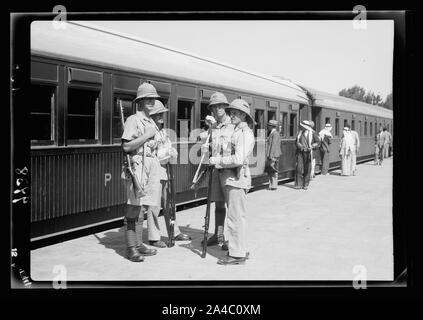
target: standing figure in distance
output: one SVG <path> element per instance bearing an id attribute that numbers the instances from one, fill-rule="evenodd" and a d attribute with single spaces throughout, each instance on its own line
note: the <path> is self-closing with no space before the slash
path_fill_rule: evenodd
<path id="1" fill-rule="evenodd" d="M 321 155 L 322 166 L 321 173 L 322 175 L 326 175 L 328 174 L 329 166 L 330 147 L 332 136 L 331 131 L 332 127 L 330 123 L 327 123 L 323 129 L 319 132 L 319 137 L 321 141 L 320 149 Z"/>
<path id="2" fill-rule="evenodd" d="M 268 125 L 269 135 L 266 142 L 266 161 L 267 165 L 266 169 L 269 177 L 269 190 L 277 190 L 278 178 L 279 158 L 281 154 L 281 146 L 280 135 L 276 128 L 278 127 L 278 122 L 275 120 L 269 120 Z"/>
<path id="3" fill-rule="evenodd" d="M 354 140 L 353 136 L 351 134 L 350 129 L 348 125 L 345 125 L 343 130 L 343 134 L 341 138 L 339 155 L 341 159 L 341 176 L 351 176 L 353 153 L 355 149 Z"/>
<path id="4" fill-rule="evenodd" d="M 307 120 L 303 120 L 300 124 L 300 130 L 297 135 L 296 142 L 296 156 L 297 160 L 296 165 L 296 170 L 295 189 L 301 189 L 307 190 L 310 182 L 311 168 L 311 158 L 312 156 L 311 151 L 319 145 L 319 139 L 313 133 L 310 122 Z"/>
<path id="5" fill-rule="evenodd" d="M 357 131 L 353 130 L 350 130 L 350 132 L 354 140 L 354 148 L 352 154 L 352 168 L 351 166 L 352 175 L 356 175 L 357 167 L 357 156 L 359 152 L 360 144 L 360 139 L 358 134 Z"/>
<path id="6" fill-rule="evenodd" d="M 313 136 L 313 140 L 316 141 L 318 141 L 318 144 L 313 147 L 312 148 L 312 153 L 311 168 L 311 172 L 310 174 L 311 178 L 315 178 L 315 174 L 316 158 L 317 153 L 319 149 L 320 143 L 320 139 L 318 135 L 314 129 L 315 125 L 315 123 L 314 122 L 310 120 L 309 122 L 312 129 Z"/>

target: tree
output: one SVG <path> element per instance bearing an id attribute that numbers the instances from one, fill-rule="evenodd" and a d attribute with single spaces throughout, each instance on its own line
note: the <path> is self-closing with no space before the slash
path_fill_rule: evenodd
<path id="1" fill-rule="evenodd" d="M 385 102 L 383 103 L 383 107 L 384 107 L 391 110 L 393 109 L 393 104 L 392 93 L 390 93 L 386 98 Z"/>
<path id="2" fill-rule="evenodd" d="M 346 89 L 341 90 L 339 93 L 340 96 L 342 96 L 356 100 L 361 101 L 365 101 L 364 97 L 366 93 L 365 89 L 356 85 L 353 86 L 353 87 Z"/>
<path id="3" fill-rule="evenodd" d="M 342 89 L 339 93 L 340 96 L 343 96 L 352 99 L 364 102 L 366 103 L 385 107 L 386 102 L 386 100 L 384 104 L 382 97 L 381 98 L 380 94 L 376 94 L 369 90 L 368 92 L 363 88 L 357 85 L 354 85 L 353 87 L 346 89 Z M 391 100 L 392 98 L 392 93 L 391 95 Z M 391 102 L 391 107 L 392 105 L 392 100 Z M 387 101 L 389 96 L 388 94 Z"/>

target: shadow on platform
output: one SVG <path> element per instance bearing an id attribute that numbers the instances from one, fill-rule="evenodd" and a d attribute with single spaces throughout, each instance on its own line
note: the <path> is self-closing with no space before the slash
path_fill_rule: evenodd
<path id="1" fill-rule="evenodd" d="M 201 243 L 203 239 L 204 235 L 204 230 L 195 229 L 187 227 L 180 227 L 181 232 L 185 233 L 191 236 L 192 240 L 188 243 L 179 245 L 181 247 L 189 250 L 200 257 L 201 257 L 202 253 L 202 248 L 203 248 Z M 219 259 L 227 254 L 227 251 L 222 250 L 220 246 L 216 245 L 212 246 L 207 246 L 207 254 Z M 208 237 L 209 238 L 214 234 L 209 232 Z"/>
<path id="2" fill-rule="evenodd" d="M 105 232 L 103 237 L 100 237 L 96 234 L 94 234 L 99 243 L 108 249 L 114 250 L 117 254 L 126 259 L 126 245 L 124 232 L 124 228 L 122 227 L 117 231 L 112 230 Z M 201 257 L 202 251 L 202 246 L 201 242 L 203 239 L 204 231 L 187 227 L 180 227 L 181 232 L 188 234 L 193 239 L 187 243 L 178 244 L 181 242 L 175 242 L 175 246 L 178 246 L 190 250 L 197 255 Z M 222 250 L 220 246 L 215 245 L 207 247 L 207 254 L 211 255 L 217 258 L 220 258 L 226 255 L 227 251 Z M 148 242 L 148 230 L 144 226 L 143 231 L 143 243 L 153 248 L 153 246 L 150 246 Z M 162 235 L 161 240 L 167 243 L 168 241 L 168 237 Z M 209 233 L 209 237 L 213 235 L 213 233 Z"/>

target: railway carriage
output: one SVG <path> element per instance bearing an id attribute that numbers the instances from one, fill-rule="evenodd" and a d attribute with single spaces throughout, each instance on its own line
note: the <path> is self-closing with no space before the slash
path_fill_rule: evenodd
<path id="1" fill-rule="evenodd" d="M 310 99 L 310 110 L 304 114 L 305 118 L 312 119 L 315 123 L 317 133 L 324 127 L 326 123 L 330 123 L 333 127 L 332 132 L 333 136 L 332 143 L 330 147 L 330 167 L 335 167 L 340 165 L 339 152 L 339 145 L 344 125 L 349 124 L 352 130 L 356 130 L 360 138 L 360 147 L 357 156 L 357 161 L 366 161 L 374 158 L 374 153 L 375 137 L 381 126 L 386 128 L 393 136 L 393 112 L 383 107 L 372 105 L 348 98 L 327 93 L 313 89 L 304 87 L 308 94 Z M 320 154 L 315 161 L 318 166 L 321 166 Z"/>
<path id="2" fill-rule="evenodd" d="M 355 101 L 304 88 L 289 81 L 252 72 L 202 57 L 92 25 L 86 22 L 68 22 L 65 29 L 55 29 L 50 21 L 38 21 L 31 24 L 31 97 L 29 134 L 31 138 L 31 241 L 121 219 L 126 201 L 125 189 L 120 178 L 123 160 L 119 111 L 119 102 L 123 104 L 126 117 L 136 111 L 133 102 L 138 86 L 146 80 L 155 86 L 163 102 L 170 110 L 165 119 L 165 125 L 176 133 L 172 140 L 179 153 L 178 163 L 175 172 L 177 204 L 197 201 L 206 196 L 205 183 L 196 196 L 189 188 L 197 165 L 188 161 L 189 153 L 199 155 L 198 134 L 204 124 L 208 100 L 214 91 L 224 92 L 229 101 L 239 97 L 247 101 L 254 111 L 256 144 L 254 151 L 255 162 L 251 166 L 254 187 L 266 183 L 268 177 L 264 174 L 266 125 L 271 118 L 281 123 L 282 153 L 279 163 L 279 180 L 292 178 L 295 170 L 295 139 L 301 120 L 313 118 L 317 131 L 329 120 L 335 128 L 345 119 L 353 120 L 362 136 L 361 160 L 373 156 L 371 145 L 378 124 L 388 125 L 392 133 L 392 113 L 373 106 L 365 106 Z M 331 167 L 338 165 L 336 140 L 332 145 Z"/>

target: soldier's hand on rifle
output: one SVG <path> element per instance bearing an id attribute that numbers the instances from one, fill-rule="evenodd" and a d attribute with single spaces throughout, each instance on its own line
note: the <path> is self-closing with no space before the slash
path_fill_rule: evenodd
<path id="1" fill-rule="evenodd" d="M 215 118 L 213 116 L 210 115 L 206 116 L 205 121 L 205 122 L 208 127 L 213 126 L 216 122 Z"/>

